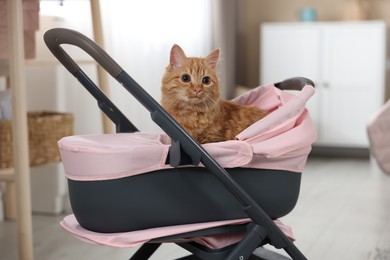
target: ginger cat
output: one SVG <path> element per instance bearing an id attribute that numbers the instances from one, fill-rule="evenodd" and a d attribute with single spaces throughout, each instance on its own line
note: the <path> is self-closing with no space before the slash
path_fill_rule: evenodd
<path id="1" fill-rule="evenodd" d="M 252 124 L 264 117 L 266 113 L 258 108 L 253 106 L 245 106 L 229 101 L 220 99 L 220 87 L 216 69 L 219 56 L 219 49 L 214 50 L 205 58 L 186 57 L 185 53 L 178 45 L 174 45 L 171 50 L 170 55 L 170 62 L 166 69 L 165 73 L 162 80 L 162 96 L 161 103 L 165 110 L 196 140 L 200 143 L 205 143 L 232 140 L 241 132 Z"/>

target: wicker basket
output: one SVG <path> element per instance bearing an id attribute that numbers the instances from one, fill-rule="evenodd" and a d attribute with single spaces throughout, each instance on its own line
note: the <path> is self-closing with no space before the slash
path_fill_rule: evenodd
<path id="1" fill-rule="evenodd" d="M 47 163 L 57 162 L 61 160 L 57 144 L 57 142 L 60 138 L 73 134 L 73 116 L 69 113 L 45 112 L 29 112 L 28 117 L 29 154 L 30 162 L 30 166 L 40 165 Z M 12 126 L 12 122 L 8 120 L 0 120 L 0 168 L 9 168 L 13 166 Z"/>

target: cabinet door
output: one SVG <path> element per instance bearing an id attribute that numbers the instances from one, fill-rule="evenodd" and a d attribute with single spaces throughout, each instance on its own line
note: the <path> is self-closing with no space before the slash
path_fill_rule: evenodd
<path id="1" fill-rule="evenodd" d="M 380 106 L 383 102 L 383 95 L 385 54 L 384 47 L 385 39 L 384 26 L 380 26 L 367 24 L 351 24 L 347 25 L 334 25 L 323 27 L 323 49 L 322 62 L 323 80 L 321 86 L 321 122 L 319 127 L 321 130 L 321 141 L 327 144 L 340 146 L 361 147 L 367 147 L 368 143 L 366 131 L 366 125 L 369 118 Z"/>
<path id="2" fill-rule="evenodd" d="M 288 78 L 300 76 L 313 80 L 317 85 L 320 80 L 320 62 L 321 46 L 320 42 L 321 38 L 320 31 L 317 26 L 296 24 L 291 25 L 285 24 L 263 24 L 261 28 L 260 40 L 261 44 L 260 59 L 260 83 L 264 84 L 277 82 Z M 307 106 L 315 124 L 319 125 L 319 95 L 316 93 L 309 101 Z"/>
<path id="3" fill-rule="evenodd" d="M 271 83 L 292 77 L 300 76 L 304 76 L 313 80 L 319 80 L 320 33 L 316 27 L 310 26 L 295 26 L 263 25 L 261 31 L 260 72 L 261 84 Z"/>

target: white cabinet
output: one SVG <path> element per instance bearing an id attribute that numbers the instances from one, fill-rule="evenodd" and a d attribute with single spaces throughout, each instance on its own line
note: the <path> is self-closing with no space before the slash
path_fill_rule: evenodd
<path id="1" fill-rule="evenodd" d="M 345 147 L 368 147 L 368 141 L 366 133 L 366 125 L 369 118 L 384 102 L 385 94 L 386 56 L 386 26 L 384 22 L 377 21 L 369 22 L 352 22 L 284 23 L 267 23 L 261 25 L 260 34 L 260 74 L 261 84 L 274 82 L 291 77 L 300 76 L 312 79 L 316 85 L 316 93 L 307 106 L 318 129 L 318 139 L 315 145 Z"/>

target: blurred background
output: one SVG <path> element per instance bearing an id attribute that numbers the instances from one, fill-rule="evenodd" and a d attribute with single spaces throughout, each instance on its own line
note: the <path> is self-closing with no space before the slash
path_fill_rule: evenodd
<path id="1" fill-rule="evenodd" d="M 125 0 L 100 0 L 104 50 L 149 93 L 159 102 L 162 75 L 169 61 L 169 52 L 173 44 L 179 44 L 189 56 L 205 56 L 215 48 L 221 48 L 222 54 L 218 67 L 224 98 L 231 98 L 260 85 L 278 82 L 290 77 L 299 76 L 310 78 L 316 85 L 316 94 L 307 106 L 318 129 L 318 138 L 312 153 L 323 157 L 358 158 L 370 165 L 370 149 L 365 127 L 371 117 L 388 99 L 389 75 L 388 40 L 388 26 L 390 22 L 390 1 L 384 0 L 291 0 L 145 0 L 141 1 Z M 63 66 L 56 62 L 43 41 L 43 35 L 48 29 L 60 27 L 73 29 L 94 39 L 90 0 L 23 0 L 23 11 L 26 66 L 22 73 L 26 79 L 27 111 L 48 111 L 72 114 L 73 134 L 99 134 L 104 132 L 101 114 L 94 99 Z M 70 211 L 67 199 L 67 189 L 61 163 L 49 162 L 31 168 L 32 207 L 33 213 L 57 216 Z M 0 0 L 0 120 L 12 120 L 11 102 L 12 84 L 9 80 L 8 42 L 6 0 Z M 113 79 L 109 78 L 109 96 L 125 115 L 142 131 L 157 132 L 161 131 L 151 120 L 148 112 Z M 15 220 L 13 201 L 8 182 L 0 180 L 0 223 Z M 79 62 L 81 67 L 92 79 L 97 80 L 96 65 L 89 56 L 76 48 L 64 47 Z"/>

